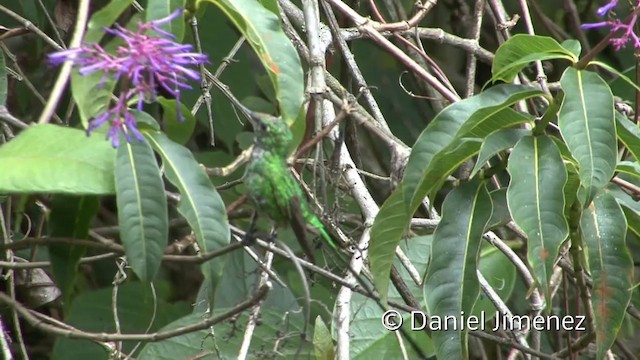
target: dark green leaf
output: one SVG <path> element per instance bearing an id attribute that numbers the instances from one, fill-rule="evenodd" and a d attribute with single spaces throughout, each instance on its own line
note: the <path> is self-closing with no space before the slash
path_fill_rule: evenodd
<path id="1" fill-rule="evenodd" d="M 575 46 L 571 45 L 570 49 L 565 48 L 552 38 L 543 36 L 520 34 L 516 34 L 500 46 L 496 52 L 492 68 L 492 81 L 501 80 L 508 82 L 512 82 L 516 75 L 528 64 L 537 60 L 566 59 L 574 63 L 578 61 L 578 56 L 573 53 Z"/>
<path id="2" fill-rule="evenodd" d="M 549 305 L 550 295 L 548 283 L 552 273 L 552 269 L 561 244 L 568 237 L 568 224 L 564 215 L 565 203 L 563 190 L 567 180 L 567 172 L 558 149 L 550 138 L 545 136 L 536 137 L 526 136 L 520 140 L 513 150 L 509 159 L 508 170 L 511 175 L 511 179 L 507 192 L 507 200 L 511 215 L 515 223 L 527 234 L 528 244 L 528 251 L 527 256 Z"/>
<path id="3" fill-rule="evenodd" d="M 178 188 L 181 198 L 178 204 L 178 210 L 185 218 L 193 230 L 199 245 L 204 253 L 217 250 L 229 244 L 230 238 L 230 232 L 225 205 L 204 171 L 195 160 L 191 152 L 182 146 L 173 142 L 160 132 L 144 131 L 145 137 L 162 159 L 167 179 Z M 223 259 L 217 258 L 202 264 L 203 272 L 208 283 L 212 287 L 220 275 L 224 265 Z M 210 288 L 208 293 L 212 293 L 213 288 Z"/>
<path id="4" fill-rule="evenodd" d="M 605 354 L 612 346 L 621 327 L 632 293 L 634 265 L 632 257 L 626 243 L 626 236 L 627 224 L 622 210 L 613 196 L 606 192 L 600 192 L 583 212 L 580 222 L 581 234 L 588 250 L 588 263 L 593 282 L 593 287 L 591 293 L 591 302 L 594 313 L 594 321 L 596 337 L 597 358 L 605 358 Z"/>
<path id="5" fill-rule="evenodd" d="M 442 319 L 449 315 L 456 317 L 463 313 L 470 314 L 475 306 L 480 290 L 477 274 L 477 265 L 482 235 L 491 216 L 492 208 L 490 197 L 483 182 L 473 181 L 462 185 L 449 193 L 443 204 L 442 217 L 433 236 L 431 258 L 425 279 L 424 292 L 426 307 L 429 316 L 437 316 Z M 431 332 L 438 359 L 463 359 L 468 357 L 467 338 L 468 329 L 464 331 L 450 323 L 447 330 Z"/>
<path id="6" fill-rule="evenodd" d="M 120 234 L 128 261 L 135 273 L 144 281 L 151 281 L 155 276 L 161 264 L 163 252 L 168 242 L 168 224 L 167 203 L 159 168 L 152 150 L 147 141 L 139 141 L 135 138 L 131 143 L 124 141 L 118 148 L 115 171 L 116 193 Z"/>
<path id="7" fill-rule="evenodd" d="M 579 198 L 583 206 L 587 206 L 597 191 L 605 186 L 610 180 L 613 175 L 617 159 L 617 147 L 613 96 L 606 82 L 593 72 L 567 68 L 560 81 L 565 95 L 559 114 L 559 126 L 563 137 L 574 158 L 577 160 L 581 186 L 579 193 Z"/>

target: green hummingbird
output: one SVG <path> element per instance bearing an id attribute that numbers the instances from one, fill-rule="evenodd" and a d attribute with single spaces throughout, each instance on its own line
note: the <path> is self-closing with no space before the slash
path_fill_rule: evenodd
<path id="1" fill-rule="evenodd" d="M 244 177 L 244 183 L 248 191 L 248 196 L 256 205 L 259 213 L 266 214 L 275 222 L 276 226 L 290 225 L 307 257 L 315 263 L 312 250 L 307 239 L 307 225 L 316 230 L 330 247 L 337 250 L 337 246 L 327 232 L 319 218 L 312 212 L 299 183 L 294 179 L 287 166 L 287 158 L 293 140 L 293 136 L 287 123 L 280 117 L 252 111 L 241 105 L 241 110 L 246 114 L 250 121 L 254 130 L 254 145 Z"/>

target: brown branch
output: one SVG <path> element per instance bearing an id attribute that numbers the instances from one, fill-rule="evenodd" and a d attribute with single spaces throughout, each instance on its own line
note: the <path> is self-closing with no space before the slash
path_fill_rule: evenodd
<path id="1" fill-rule="evenodd" d="M 246 310 L 257 304 L 265 298 L 271 286 L 267 283 L 259 288 L 251 298 L 239 304 L 229 311 L 219 316 L 211 317 L 197 323 L 184 326 L 175 329 L 148 334 L 117 334 L 88 332 L 77 329 L 65 329 L 46 323 L 33 314 L 34 311 L 25 307 L 5 294 L 0 291 L 0 302 L 5 304 L 16 310 L 21 317 L 28 323 L 39 330 L 67 338 L 84 339 L 104 342 L 111 341 L 135 341 L 156 342 L 185 334 L 206 329 Z"/>

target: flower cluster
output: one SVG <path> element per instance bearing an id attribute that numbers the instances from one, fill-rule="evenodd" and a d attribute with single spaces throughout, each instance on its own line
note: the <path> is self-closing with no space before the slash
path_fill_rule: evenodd
<path id="1" fill-rule="evenodd" d="M 628 23 L 623 23 L 618 19 L 613 17 L 611 10 L 617 6 L 619 0 L 610 0 L 607 4 L 599 8 L 596 12 L 599 17 L 609 16 L 608 20 L 595 23 L 586 23 L 581 26 L 582 29 L 592 29 L 596 28 L 609 27 L 612 33 L 618 32 L 620 29 L 625 31 L 618 37 L 611 38 L 610 42 L 617 51 L 624 48 L 629 41 L 633 41 L 634 48 L 640 48 L 640 40 L 633 30 L 634 27 L 637 21 L 637 15 L 635 12 Z M 640 6 L 640 0 L 639 0 L 636 6 Z"/>
<path id="2" fill-rule="evenodd" d="M 115 148 L 119 145 L 118 132 L 122 131 L 127 141 L 131 141 L 131 134 L 141 140 L 142 136 L 137 129 L 135 120 L 128 107 L 128 103 L 137 98 L 137 109 L 141 111 L 144 101 L 154 101 L 159 87 L 164 89 L 180 102 L 180 90 L 192 88 L 187 83 L 189 79 L 199 81 L 200 77 L 199 73 L 188 67 L 200 65 L 208 61 L 206 55 L 193 52 L 191 45 L 177 43 L 173 35 L 163 30 L 158 26 L 172 21 L 182 14 L 181 8 L 164 18 L 146 23 L 139 21 L 135 32 L 118 25 L 104 31 L 123 40 L 124 44 L 118 47 L 114 54 L 107 53 L 98 43 L 84 44 L 79 48 L 60 51 L 49 55 L 50 64 L 57 65 L 69 60 L 78 68 L 81 75 L 87 75 L 98 71 L 103 73 L 103 83 L 107 76 L 116 80 L 123 79 L 122 91 L 114 105 L 103 114 L 93 119 L 86 130 L 88 134 L 103 124 L 109 122 L 110 126 L 107 137 Z"/>

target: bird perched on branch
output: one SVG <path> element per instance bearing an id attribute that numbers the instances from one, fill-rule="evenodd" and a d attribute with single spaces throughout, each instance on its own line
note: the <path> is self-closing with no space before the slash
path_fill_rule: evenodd
<path id="1" fill-rule="evenodd" d="M 319 218 L 312 212 L 299 183 L 294 179 L 287 166 L 287 159 L 293 136 L 288 125 L 282 118 L 252 111 L 243 106 L 238 104 L 243 112 L 247 115 L 254 129 L 254 145 L 244 178 L 245 185 L 248 190 L 248 196 L 256 205 L 260 214 L 265 214 L 273 220 L 277 226 L 290 225 L 309 260 L 315 262 L 312 249 L 307 240 L 307 225 L 316 230 L 328 245 L 337 250 L 336 245 L 327 232 Z"/>

